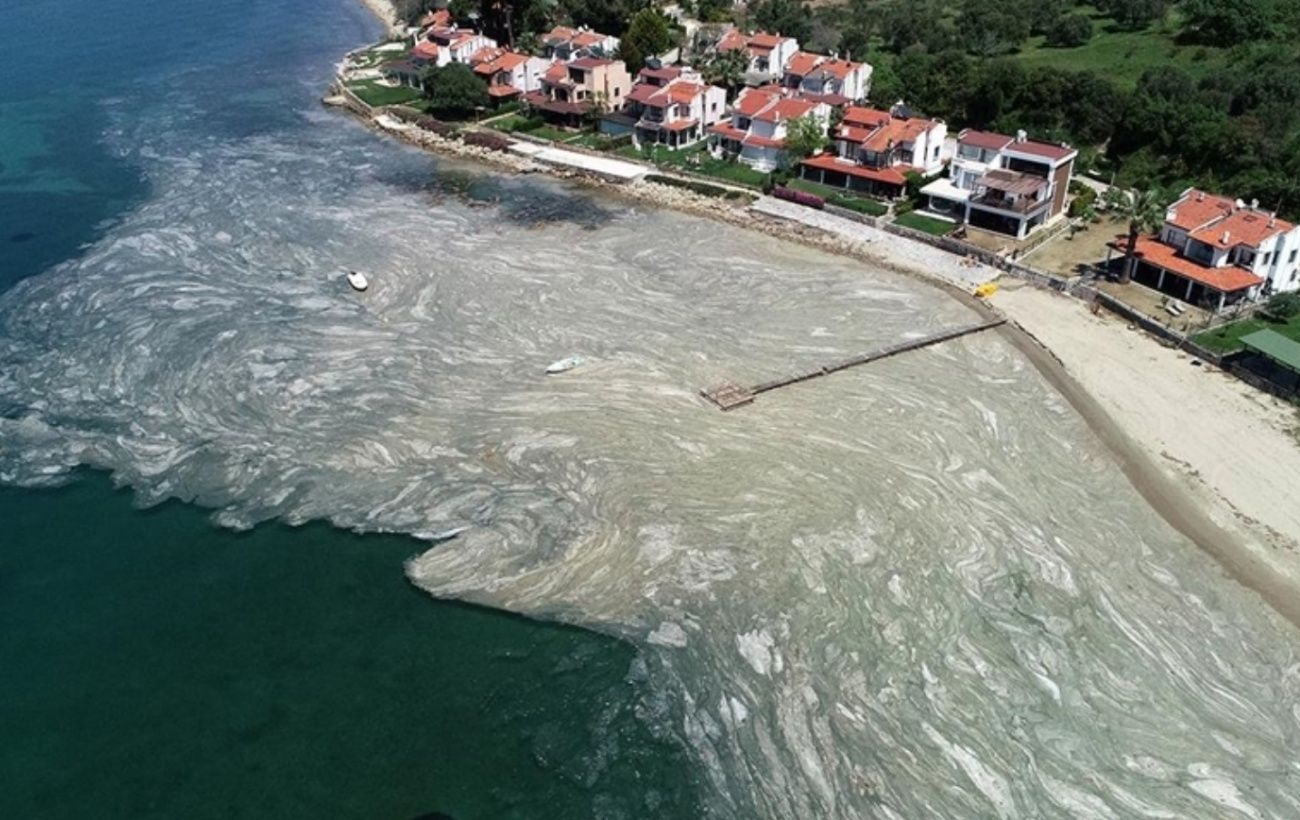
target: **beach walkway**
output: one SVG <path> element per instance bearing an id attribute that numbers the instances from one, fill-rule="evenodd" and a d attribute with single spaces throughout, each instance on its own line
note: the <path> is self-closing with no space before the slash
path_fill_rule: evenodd
<path id="1" fill-rule="evenodd" d="M 970 261 L 946 251 L 883 230 L 854 220 L 770 196 L 764 196 L 749 207 L 751 211 L 767 216 L 800 223 L 856 243 L 877 244 L 881 256 L 897 256 L 900 251 L 906 256 L 907 265 L 942 279 L 967 291 L 996 278 L 999 272 L 981 263 Z"/>
<path id="2" fill-rule="evenodd" d="M 645 165 L 561 149 L 524 141 L 516 141 L 509 146 L 511 151 L 549 165 L 565 167 L 599 176 L 619 182 L 629 182 L 639 179 L 645 175 L 649 169 Z"/>

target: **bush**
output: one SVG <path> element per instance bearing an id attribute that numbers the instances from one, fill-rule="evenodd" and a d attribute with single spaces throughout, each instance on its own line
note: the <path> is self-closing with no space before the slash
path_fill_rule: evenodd
<path id="1" fill-rule="evenodd" d="M 1062 16 L 1056 19 L 1047 31 L 1045 41 L 1047 45 L 1059 48 L 1077 47 L 1086 44 L 1093 36 L 1093 25 L 1091 20 L 1084 14 L 1075 13 Z"/>
<path id="2" fill-rule="evenodd" d="M 643 178 L 648 182 L 685 189 L 704 196 L 732 199 L 744 198 L 748 195 L 741 192 L 706 183 L 652 174 L 648 174 Z"/>
<path id="3" fill-rule="evenodd" d="M 1088 210 L 1094 207 L 1097 197 L 1096 190 L 1085 185 L 1080 185 L 1066 212 L 1069 217 L 1076 218 L 1083 216 Z"/>
<path id="4" fill-rule="evenodd" d="M 509 139 L 496 134 L 481 132 L 467 132 L 461 137 L 466 144 L 485 148 L 490 150 L 501 151 L 506 151 L 511 143 Z"/>
<path id="5" fill-rule="evenodd" d="M 775 186 L 771 193 L 776 198 L 818 209 L 823 209 L 825 205 L 825 199 L 817 195 L 782 186 Z"/>
<path id="6" fill-rule="evenodd" d="M 1265 305 L 1265 311 L 1269 316 L 1277 321 L 1285 322 L 1300 314 L 1300 293 L 1292 292 L 1274 294 Z"/>
<path id="7" fill-rule="evenodd" d="M 902 215 L 913 211 L 915 207 L 911 200 L 903 200 L 896 203 L 894 210 L 897 215 Z"/>
<path id="8" fill-rule="evenodd" d="M 440 121 L 430 116 L 422 116 L 415 119 L 415 125 L 421 129 L 428 131 L 442 137 L 450 137 L 454 135 L 456 129 L 452 126 L 446 123 Z"/>
<path id="9" fill-rule="evenodd" d="M 887 205 L 876 201 L 850 196 L 836 194 L 830 196 L 826 199 L 827 203 L 835 206 L 871 216 L 881 216 L 888 212 Z"/>

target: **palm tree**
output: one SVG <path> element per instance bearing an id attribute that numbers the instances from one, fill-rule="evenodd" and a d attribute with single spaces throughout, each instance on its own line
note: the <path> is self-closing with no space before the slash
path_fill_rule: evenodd
<path id="1" fill-rule="evenodd" d="M 743 84 L 745 75 L 748 69 L 748 58 L 743 49 L 735 49 L 722 53 L 715 53 L 702 68 L 705 80 L 711 84 L 721 86 L 726 89 L 728 98 L 732 98 L 734 91 Z"/>
<path id="2" fill-rule="evenodd" d="M 1136 269 L 1137 262 L 1136 251 L 1140 234 L 1152 232 L 1162 224 L 1166 210 L 1165 199 L 1159 192 L 1152 190 L 1124 190 L 1113 186 L 1106 191 L 1105 201 L 1112 218 L 1118 221 L 1128 220 L 1128 233 L 1124 263 L 1119 280 L 1121 284 L 1130 282 Z"/>

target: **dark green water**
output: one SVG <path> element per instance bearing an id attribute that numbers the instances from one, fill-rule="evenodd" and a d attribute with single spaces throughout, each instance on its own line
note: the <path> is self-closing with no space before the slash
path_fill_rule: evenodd
<path id="1" fill-rule="evenodd" d="M 0 780 L 0 816 L 10 818 L 138 818 L 327 817 L 410 818 L 437 810 L 461 818 L 694 816 L 677 748 L 655 739 L 633 713 L 642 690 L 628 679 L 635 652 L 620 641 L 466 606 L 434 602 L 405 582 L 400 564 L 420 546 L 406 538 L 357 537 L 317 524 L 296 529 L 273 524 L 242 535 L 214 529 L 201 511 L 176 503 L 140 512 L 101 475 L 88 475 L 69 487 L 46 491 L 0 490 L 5 545 L 0 558 Z"/>

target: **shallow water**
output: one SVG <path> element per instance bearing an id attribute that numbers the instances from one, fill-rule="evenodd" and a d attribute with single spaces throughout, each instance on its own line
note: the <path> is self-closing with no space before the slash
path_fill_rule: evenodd
<path id="1" fill-rule="evenodd" d="M 413 581 L 430 592 L 619 634 L 640 646 L 653 697 L 640 717 L 690 750 L 716 816 L 1291 817 L 1300 812 L 1296 634 L 1149 510 L 1074 412 L 1006 341 L 986 333 L 765 396 L 730 415 L 708 410 L 694 392 L 725 377 L 749 382 L 973 318 L 967 309 L 920 283 L 716 224 L 625 205 L 542 180 L 505 179 L 428 160 L 299 100 L 253 130 L 172 85 L 149 104 L 108 105 L 109 145 L 140 163 L 153 193 L 75 261 L 20 284 L 0 302 L 0 481 L 34 485 L 57 482 L 79 463 L 108 469 L 148 502 L 174 497 L 215 508 L 218 522 L 238 529 L 272 518 L 434 537 L 468 528 L 408 566 Z M 340 278 L 344 266 L 371 271 L 372 290 L 359 297 Z M 589 363 L 561 377 L 543 377 L 545 364 L 574 353 Z"/>

